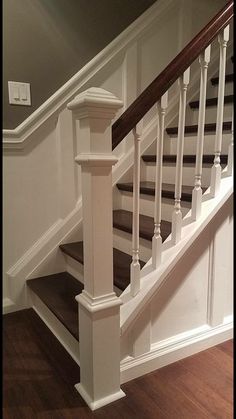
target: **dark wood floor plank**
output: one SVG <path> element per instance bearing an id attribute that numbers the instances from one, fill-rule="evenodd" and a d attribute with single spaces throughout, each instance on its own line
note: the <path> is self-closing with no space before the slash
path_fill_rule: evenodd
<path id="1" fill-rule="evenodd" d="M 218 353 L 218 357 L 213 356 L 212 347 L 207 351 L 201 352 L 193 357 L 189 357 L 179 362 L 194 375 L 200 379 L 202 383 L 208 385 L 212 390 L 216 392 L 225 400 L 231 404 L 232 398 L 232 379 L 233 367 L 232 356 L 231 359 L 231 366 L 229 370 L 225 364 L 225 357 L 224 357 Z"/>
<path id="2" fill-rule="evenodd" d="M 152 373 L 152 374 L 143 377 L 138 383 L 140 388 L 144 387 L 150 398 L 155 401 L 168 418 L 182 418 L 201 419 L 205 419 L 208 417 L 201 408 L 197 407 L 195 403 L 190 400 L 172 383 L 164 384 L 158 375 L 157 376 Z"/>
<path id="3" fill-rule="evenodd" d="M 233 419 L 232 387 L 233 373 L 228 361 L 233 358 L 230 349 L 233 345 L 232 340 L 218 346 L 177 362 L 122 385 L 127 397 L 117 401 L 94 412 L 90 410 L 74 388 L 74 384 L 79 382 L 79 367 L 72 359 L 33 310 L 29 309 L 3 316 L 3 419 L 89 419 L 93 418 L 102 419 L 204 419 Z M 225 385 L 225 373 L 230 384 L 224 392 L 219 390 Z M 219 370 L 219 365 L 225 362 L 226 356 L 228 373 L 223 367 Z M 230 371 L 231 377 L 227 377 Z"/>
<path id="4" fill-rule="evenodd" d="M 229 341 L 226 341 L 222 343 L 217 346 L 218 349 L 221 350 L 226 353 L 232 357 L 233 357 L 234 347 L 232 340 L 227 340 Z"/>
<path id="5" fill-rule="evenodd" d="M 179 363 L 178 362 L 173 365 L 159 370 L 159 376 L 165 386 L 174 385 L 190 400 L 199 407 L 201 411 L 203 411 L 205 415 L 211 414 L 209 415 L 214 418 L 218 417 L 218 411 L 225 411 L 225 419 L 231 418 L 232 410 L 232 400 L 225 400 L 220 393 L 206 383 L 201 380 L 197 375 L 193 374 L 191 370 L 185 367 L 185 362 Z M 214 375 L 214 370 L 210 373 Z"/>

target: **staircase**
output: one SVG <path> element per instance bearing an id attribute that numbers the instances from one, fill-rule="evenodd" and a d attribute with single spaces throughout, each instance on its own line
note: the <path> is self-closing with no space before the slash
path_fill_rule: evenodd
<path id="1" fill-rule="evenodd" d="M 78 324 L 78 308 L 74 297 L 81 293 L 83 288 L 83 283 L 66 271 L 52 275 L 28 280 L 26 285 L 34 292 L 76 339 L 79 339 Z M 140 213 L 140 224 L 139 237 L 144 240 L 145 245 L 148 249 L 152 240 L 154 227 L 154 218 L 147 214 L 153 214 L 154 198 L 150 201 L 149 197 L 155 197 L 155 184 L 153 180 L 156 160 L 156 154 L 146 154 L 141 157 L 147 168 L 147 177 L 140 182 L 141 202 L 150 204 L 145 213 Z M 183 158 L 183 167 L 185 183 L 182 187 L 182 208 L 183 216 L 187 214 L 191 207 L 194 172 L 196 157 L 194 153 L 196 146 L 196 137 L 198 125 L 185 125 L 185 152 Z M 171 233 L 171 221 L 170 217 L 174 203 L 176 154 L 164 154 L 163 159 L 163 167 L 164 171 L 162 189 L 163 218 L 161 222 L 161 234 L 164 242 Z M 132 256 L 117 248 L 113 248 L 114 289 L 119 296 L 130 283 L 130 267 Z M 124 202 L 124 208 L 113 210 L 113 228 L 121 233 L 125 231 L 130 237 L 131 244 L 132 224 L 132 213 L 128 208 L 128 203 Z M 70 259 L 81 265 L 78 270 L 82 271 L 83 259 L 83 241 L 71 243 L 60 244 L 60 249 L 68 262 Z M 210 185 L 210 171 L 214 158 L 214 154 L 203 154 L 203 193 Z M 224 121 L 223 126 L 224 139 L 223 144 L 224 150 L 227 151 L 232 127 L 232 121 Z M 213 137 L 216 131 L 216 123 L 210 121 L 205 123 L 206 144 L 208 135 L 211 143 L 211 149 L 213 149 Z M 119 182 L 116 186 L 121 193 L 132 196 L 133 184 Z M 229 91 L 233 92 L 233 69 L 228 62 L 228 72 L 225 78 L 225 82 Z M 166 132 L 169 137 L 166 141 L 177 142 L 178 126 L 166 127 Z M 216 119 L 217 99 L 209 97 L 206 102 L 206 106 L 212 110 Z M 208 95 L 211 95 L 212 87 L 217 86 L 220 79 L 216 76 L 209 81 Z M 188 104 L 192 112 L 198 112 L 199 106 L 199 101 L 193 101 Z M 233 104 L 233 94 L 225 96 L 225 107 Z M 227 164 L 228 154 L 221 154 L 222 170 Z M 145 265 L 145 261 L 140 260 L 141 268 Z M 188 141 L 192 142 L 188 146 Z"/>
<path id="2" fill-rule="evenodd" d="M 138 281 L 140 277 L 136 269 L 138 261 L 141 271 L 152 257 L 152 247 L 154 230 L 160 223 L 160 229 L 156 237 L 164 243 L 173 233 L 173 209 L 179 209 L 178 187 L 176 190 L 176 180 L 178 176 L 178 166 L 180 161 L 182 169 L 181 175 L 182 181 L 180 194 L 182 219 L 186 216 L 192 208 L 193 190 L 196 186 L 195 169 L 197 159 L 196 154 L 199 114 L 201 110 L 200 99 L 187 101 L 186 116 L 184 122 L 184 145 L 182 158 L 180 157 L 177 143 L 179 132 L 179 125 L 177 120 L 162 131 L 164 152 L 161 158 L 162 163 L 161 186 L 161 202 L 159 212 L 162 220 L 153 219 L 154 209 L 157 205 L 156 172 L 158 157 L 154 151 L 154 145 L 141 156 L 142 162 L 141 178 L 137 185 L 133 182 L 120 179 L 116 186 L 121 204 L 120 208 L 113 209 L 113 283 L 114 291 L 119 298 L 130 284 L 132 274 L 135 285 L 134 298 L 139 289 Z M 80 337 L 78 313 L 78 305 L 76 301 L 84 288 L 84 246 L 82 241 L 60 244 L 58 251 L 63 253 L 68 270 L 50 275 L 27 280 L 27 286 L 32 296 L 42 303 L 64 328 L 76 341 L 80 341 Z M 205 103 L 204 138 L 203 153 L 200 160 L 202 165 L 201 186 L 203 195 L 211 185 L 212 173 L 212 166 L 215 160 L 214 147 L 215 136 L 217 129 L 217 110 L 218 98 L 216 94 L 220 82 L 218 73 L 207 82 L 207 95 Z M 226 66 L 224 105 L 224 118 L 222 126 L 223 137 L 222 150 L 220 157 L 221 169 L 225 169 L 228 163 L 228 150 L 231 143 L 232 133 L 233 77 L 233 57 L 229 57 Z M 81 388 L 80 393 L 91 406 L 91 401 Z M 132 235 L 137 234 L 134 240 L 132 249 Z M 177 231 L 175 242 L 180 241 Z M 176 220 L 176 229 L 181 228 Z M 140 169 L 135 170 L 134 179 Z M 160 104 L 161 110 L 166 109 Z M 104 264 L 102 259 L 99 264 Z M 134 205 L 138 201 L 138 207 Z"/>

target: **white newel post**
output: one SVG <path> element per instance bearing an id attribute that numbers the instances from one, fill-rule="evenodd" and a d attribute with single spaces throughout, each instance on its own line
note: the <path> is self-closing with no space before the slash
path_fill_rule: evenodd
<path id="1" fill-rule="evenodd" d="M 113 249 L 112 226 L 112 167 L 118 160 L 112 155 L 111 132 L 111 122 L 122 102 L 109 92 L 99 88 L 91 88 L 75 97 L 68 105 L 68 109 L 72 110 L 76 125 L 76 132 L 80 148 L 80 153 L 75 160 L 81 167 L 83 218 L 84 268 L 84 291 L 75 298 L 79 304 L 79 334 L 80 356 L 80 383 L 75 386 L 77 390 L 92 410 L 96 409 L 120 398 L 126 394 L 120 389 L 120 307 L 121 301 L 113 291 Z"/>

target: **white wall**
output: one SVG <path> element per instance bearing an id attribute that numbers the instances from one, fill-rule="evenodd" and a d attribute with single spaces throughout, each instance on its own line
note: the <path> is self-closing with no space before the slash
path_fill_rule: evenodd
<path id="1" fill-rule="evenodd" d="M 136 98 L 138 93 L 173 59 L 182 42 L 183 30 L 183 16 L 185 5 L 181 0 L 159 1 L 154 6 L 155 14 L 149 11 L 150 26 L 140 25 L 141 29 L 134 27 L 134 35 L 127 44 L 127 36 L 121 37 L 120 51 L 116 44 L 113 51 L 98 61 L 95 75 L 93 75 L 94 67 L 83 74 L 71 91 L 66 88 L 57 101 L 53 97 L 24 123 L 19 131 L 7 131 L 3 160 L 4 173 L 3 178 L 4 187 L 3 194 L 3 240 L 4 246 L 3 297 L 12 299 L 18 305 L 16 288 L 23 287 L 26 277 L 56 272 L 65 267 L 57 245 L 69 235 L 72 240 L 81 237 L 82 231 L 79 226 L 82 219 L 80 185 L 80 169 L 74 164 L 74 158 L 80 150 L 74 135 L 74 128 L 70 112 L 66 110 L 66 104 L 79 92 L 91 86 L 103 87 L 118 96 L 124 103 L 124 108 Z M 132 142 L 128 139 L 115 149 L 115 154 L 121 159 L 130 148 Z M 212 15 L 212 1 L 205 4 L 204 17 Z M 16 146 L 18 139 L 23 144 L 21 151 Z M 49 254 L 53 254 L 52 262 L 48 262 Z M 159 4 L 163 10 L 159 14 Z"/>
<path id="2" fill-rule="evenodd" d="M 138 353 L 137 360 L 142 353 L 142 335 L 150 335 L 150 351 L 158 347 L 166 347 L 166 353 L 171 350 L 171 345 L 178 341 L 192 335 L 196 331 L 202 330 L 208 326 L 213 329 L 222 326 L 233 313 L 233 207 L 233 195 L 225 203 L 189 249 L 168 276 L 162 287 L 156 292 L 150 303 L 136 319 L 122 338 L 122 358 L 131 357 L 135 360 L 135 352 Z M 139 330 L 134 339 L 133 330 Z M 160 359 L 155 367 L 160 366 Z M 130 371 L 130 380 L 133 375 Z M 172 361 L 176 360 L 174 354 Z M 142 325 L 141 331 L 138 325 Z M 143 365 L 143 371 L 147 371 Z"/>

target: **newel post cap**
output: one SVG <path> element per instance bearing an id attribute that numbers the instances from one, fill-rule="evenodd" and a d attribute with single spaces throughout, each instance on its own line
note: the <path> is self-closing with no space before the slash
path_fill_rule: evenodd
<path id="1" fill-rule="evenodd" d="M 100 88 L 91 87 L 85 91 L 76 96 L 72 101 L 67 104 L 67 109 L 74 111 L 79 118 L 93 117 L 98 118 L 112 119 L 115 115 L 118 109 L 123 106 L 123 102 L 119 99 L 112 93 Z"/>

